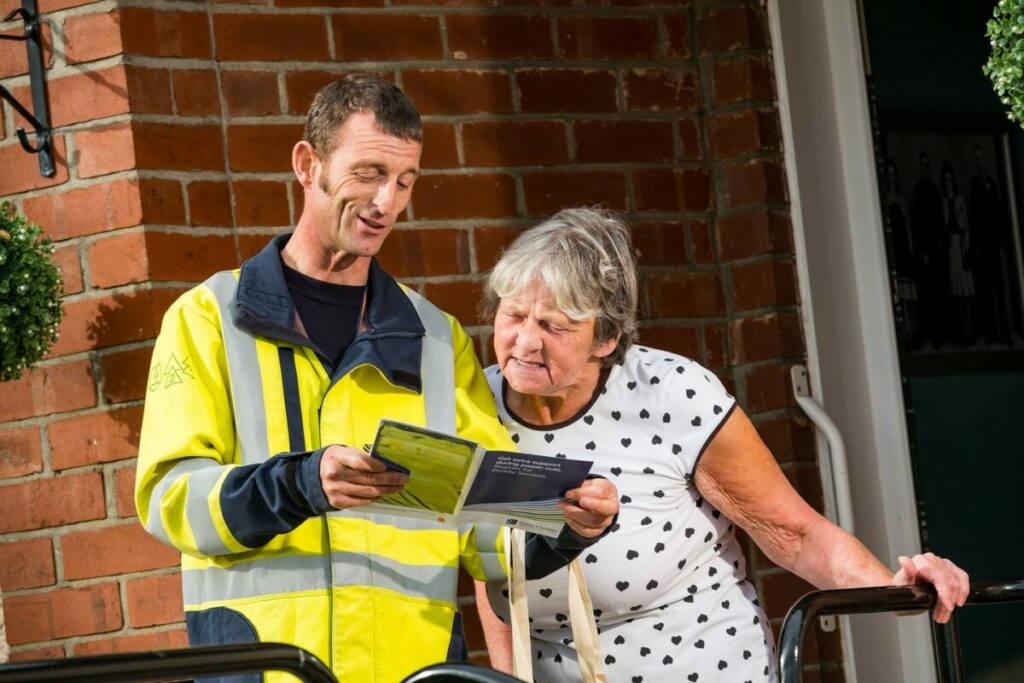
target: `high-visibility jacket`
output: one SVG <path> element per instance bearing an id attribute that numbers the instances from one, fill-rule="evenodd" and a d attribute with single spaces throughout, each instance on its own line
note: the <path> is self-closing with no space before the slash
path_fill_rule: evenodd
<path id="1" fill-rule="evenodd" d="M 466 656 L 456 598 L 459 563 L 475 578 L 498 578 L 506 568 L 499 528 L 481 525 L 458 529 L 406 518 L 331 509 L 318 479 L 321 449 L 335 443 L 360 448 L 372 442 L 382 416 L 458 434 L 492 448 L 515 450 L 496 416 L 494 403 L 468 337 L 456 321 L 392 279 L 374 262 L 370 268 L 363 325 L 336 368 L 331 366 L 303 333 L 283 277 L 279 251 L 290 237 L 284 234 L 234 272 L 221 272 L 183 295 L 167 311 L 152 357 L 140 445 L 135 496 L 141 521 L 148 531 L 181 551 L 186 622 L 191 644 L 267 641 L 299 645 L 321 658 L 344 681 L 393 682 L 428 664 Z M 532 536 L 528 542 L 527 575 L 542 575 L 568 562 L 585 543 L 565 532 L 558 540 Z M 293 680 L 285 674 L 268 674 L 266 680 Z"/>

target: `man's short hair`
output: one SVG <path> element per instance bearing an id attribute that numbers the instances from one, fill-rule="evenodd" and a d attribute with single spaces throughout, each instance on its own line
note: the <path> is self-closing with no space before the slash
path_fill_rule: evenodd
<path id="1" fill-rule="evenodd" d="M 356 72 L 345 76 L 322 88 L 315 96 L 307 116 L 303 139 L 311 144 L 321 158 L 329 157 L 338 143 L 338 131 L 352 113 L 372 113 L 377 123 L 385 133 L 401 139 L 422 142 L 422 129 L 420 115 L 412 101 L 396 86 L 374 75 Z"/>

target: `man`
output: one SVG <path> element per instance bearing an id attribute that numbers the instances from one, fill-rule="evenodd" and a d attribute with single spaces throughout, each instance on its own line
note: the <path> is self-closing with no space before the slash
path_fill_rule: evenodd
<path id="1" fill-rule="evenodd" d="M 309 112 L 304 139 L 293 147 L 293 168 L 304 193 L 303 211 L 293 234 L 278 237 L 238 271 L 219 273 L 181 297 L 168 311 L 154 350 L 141 437 L 135 499 L 142 522 L 151 533 L 181 550 L 186 622 L 192 644 L 268 641 L 297 644 L 321 658 L 345 681 L 397 681 L 424 665 L 466 656 L 455 596 L 459 563 L 478 579 L 507 567 L 497 527 L 455 529 L 404 518 L 361 513 L 358 508 L 401 489 L 407 476 L 389 470 L 365 453 L 382 416 L 456 433 L 492 448 L 514 449 L 499 421 L 470 340 L 457 322 L 390 278 L 373 259 L 408 202 L 419 171 L 421 132 L 419 113 L 399 89 L 378 78 L 356 74 L 332 83 L 318 94 Z M 542 575 L 562 566 L 605 531 L 618 509 L 614 485 L 591 479 L 568 493 L 579 505 L 562 504 L 567 526 L 558 539 L 530 536 L 527 546 L 527 575 Z"/>

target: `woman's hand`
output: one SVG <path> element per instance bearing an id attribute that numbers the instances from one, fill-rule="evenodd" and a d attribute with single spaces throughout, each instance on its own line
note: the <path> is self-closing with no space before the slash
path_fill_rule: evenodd
<path id="1" fill-rule="evenodd" d="M 579 487 L 566 492 L 565 499 L 559 503 L 567 525 L 577 533 L 587 538 L 595 538 L 601 535 L 610 524 L 619 510 L 618 491 L 613 483 L 603 478 L 586 479 Z"/>
<path id="2" fill-rule="evenodd" d="M 919 584 L 931 584 L 938 595 L 933 615 L 936 622 L 947 623 L 954 608 L 964 605 L 969 592 L 969 575 L 952 562 L 928 552 L 910 557 L 902 556 L 898 558 L 901 566 L 889 585 L 900 586 Z"/>

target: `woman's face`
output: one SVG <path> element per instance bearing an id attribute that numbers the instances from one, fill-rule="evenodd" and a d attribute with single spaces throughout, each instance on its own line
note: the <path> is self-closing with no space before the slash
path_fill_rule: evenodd
<path id="1" fill-rule="evenodd" d="M 547 286 L 539 282 L 518 297 L 501 300 L 496 314 L 494 344 L 498 365 L 511 388 L 520 394 L 565 397 L 578 392 L 589 397 L 598 382 L 602 359 L 614 350 L 617 339 L 600 343 L 594 342 L 595 318 L 575 322 L 559 309 Z"/>

